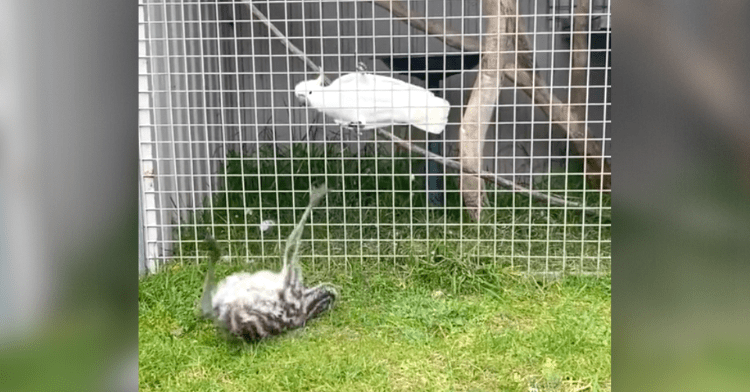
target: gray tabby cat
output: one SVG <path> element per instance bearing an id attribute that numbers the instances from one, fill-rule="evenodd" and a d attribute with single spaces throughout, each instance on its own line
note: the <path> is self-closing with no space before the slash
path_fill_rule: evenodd
<path id="1" fill-rule="evenodd" d="M 310 288 L 303 285 L 298 252 L 305 223 L 313 208 L 327 193 L 328 189 L 324 186 L 311 191 L 311 200 L 301 219 L 288 238 L 283 256 L 283 269 L 278 273 L 263 270 L 253 274 L 245 273 L 236 273 L 225 278 L 214 288 L 213 264 L 220 256 L 217 243 L 213 238 L 207 239 L 211 249 L 210 261 L 201 302 L 202 317 L 214 319 L 233 335 L 252 341 L 279 334 L 286 330 L 302 327 L 311 319 L 331 308 L 337 296 L 336 290 L 331 285 L 320 285 Z"/>

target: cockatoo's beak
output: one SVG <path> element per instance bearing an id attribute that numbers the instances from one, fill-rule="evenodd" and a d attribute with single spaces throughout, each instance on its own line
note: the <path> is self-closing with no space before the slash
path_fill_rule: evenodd
<path id="1" fill-rule="evenodd" d="M 307 92 L 307 88 L 306 86 L 308 82 L 302 81 L 295 86 L 295 96 L 300 104 L 304 106 L 308 105 L 307 104 L 307 98 L 306 100 Z"/>
<path id="2" fill-rule="evenodd" d="M 314 80 L 300 82 L 295 88 L 295 94 L 300 104 L 306 106 L 309 104 L 308 99 L 308 95 L 313 90 L 309 87 L 316 85 L 323 86 L 325 81 L 325 76 L 321 67 L 319 77 Z"/>

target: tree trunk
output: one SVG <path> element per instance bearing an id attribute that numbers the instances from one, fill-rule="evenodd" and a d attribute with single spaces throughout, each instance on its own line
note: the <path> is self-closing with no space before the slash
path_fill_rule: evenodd
<path id="1" fill-rule="evenodd" d="M 601 143 L 588 141 L 588 129 L 586 111 L 587 98 L 588 64 L 589 55 L 588 42 L 590 31 L 590 0 L 578 0 L 572 27 L 573 33 L 571 44 L 571 61 L 572 65 L 569 106 L 576 123 L 571 124 L 572 131 L 568 135 L 580 135 L 575 137 L 585 139 L 575 143 L 580 151 L 586 156 L 586 171 L 589 184 L 594 187 L 609 189 L 611 185 L 611 169 L 602 155 Z"/>
<path id="2" fill-rule="evenodd" d="M 509 0 L 484 0 L 483 5 L 483 14 L 487 19 L 487 27 L 481 55 L 480 70 L 476 78 L 466 109 L 462 118 L 459 135 L 460 145 L 460 159 L 461 165 L 477 173 L 481 172 L 482 156 L 484 141 L 491 117 L 496 110 L 505 63 L 503 54 L 507 55 L 512 47 L 510 39 L 511 35 L 506 34 L 510 20 L 510 9 L 505 3 Z M 460 185 L 465 206 L 473 219 L 479 220 L 483 199 L 483 181 L 477 174 L 469 174 L 462 171 Z"/>
<path id="3" fill-rule="evenodd" d="M 585 105 L 587 101 L 587 83 L 588 51 L 587 38 L 589 31 L 589 0 L 578 0 L 573 25 L 573 36 L 571 42 L 572 51 L 571 49 L 572 65 L 571 76 L 570 99 L 571 110 L 573 110 L 581 121 L 586 121 L 585 110 Z"/>

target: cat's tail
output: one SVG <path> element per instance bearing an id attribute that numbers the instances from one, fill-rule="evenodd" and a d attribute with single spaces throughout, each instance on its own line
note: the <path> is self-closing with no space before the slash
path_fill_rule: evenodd
<path id="1" fill-rule="evenodd" d="M 199 312 L 199 316 L 205 318 L 212 318 L 213 314 L 212 299 L 214 290 L 216 286 L 214 271 L 214 264 L 221 258 L 221 251 L 217 242 L 212 236 L 208 236 L 205 241 L 209 248 L 208 269 L 204 283 L 204 285 Z"/>
<path id="2" fill-rule="evenodd" d="M 326 184 L 324 184 L 311 190 L 310 202 L 298 223 L 288 238 L 283 256 L 284 270 L 286 270 L 287 266 L 296 264 L 298 257 L 298 252 L 301 242 L 301 236 L 308 218 L 312 210 L 325 196 L 329 190 Z M 291 255 L 291 261 L 289 254 L 294 245 L 294 250 Z"/>

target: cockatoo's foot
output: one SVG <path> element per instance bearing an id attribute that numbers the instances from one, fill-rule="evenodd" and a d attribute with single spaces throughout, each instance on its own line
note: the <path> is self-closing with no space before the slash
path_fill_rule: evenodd
<path id="1" fill-rule="evenodd" d="M 352 122 L 341 124 L 342 126 L 356 131 L 358 135 L 362 136 L 362 129 L 365 125 L 363 123 L 358 121 L 359 122 Z"/>

